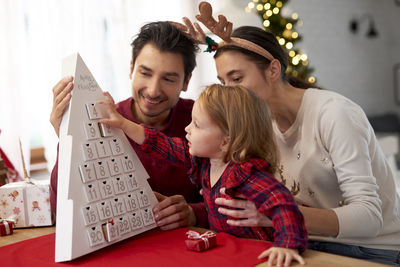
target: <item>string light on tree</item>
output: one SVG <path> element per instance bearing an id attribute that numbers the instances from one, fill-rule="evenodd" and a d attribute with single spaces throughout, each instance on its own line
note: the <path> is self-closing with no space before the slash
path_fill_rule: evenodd
<path id="1" fill-rule="evenodd" d="M 287 70 L 287 74 L 297 77 L 312 83 L 315 83 L 316 79 L 310 74 L 314 71 L 308 64 L 308 56 L 296 47 L 296 43 L 302 39 L 298 32 L 295 29 L 296 26 L 301 26 L 302 22 L 300 21 L 297 13 L 293 13 L 287 17 L 282 15 L 281 9 L 291 0 L 251 0 L 244 9 L 247 13 L 256 12 L 262 20 L 262 25 L 276 36 L 279 43 L 288 53 L 289 60 Z"/>

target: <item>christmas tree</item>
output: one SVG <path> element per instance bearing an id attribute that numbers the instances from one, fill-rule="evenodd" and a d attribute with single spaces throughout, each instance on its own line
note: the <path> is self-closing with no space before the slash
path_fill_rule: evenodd
<path id="1" fill-rule="evenodd" d="M 314 69 L 308 66 L 308 59 L 307 55 L 297 48 L 295 44 L 302 39 L 298 32 L 294 29 L 302 22 L 298 18 L 298 14 L 294 13 L 289 16 L 284 16 L 281 11 L 284 6 L 290 1 L 288 0 L 254 0 L 249 2 L 246 8 L 245 7 L 246 12 L 252 12 L 255 10 L 262 20 L 262 24 L 264 28 L 272 33 L 276 36 L 278 41 L 284 50 L 286 50 L 288 55 L 288 61 L 287 74 L 315 84 L 316 80 L 314 76 L 310 76 Z"/>

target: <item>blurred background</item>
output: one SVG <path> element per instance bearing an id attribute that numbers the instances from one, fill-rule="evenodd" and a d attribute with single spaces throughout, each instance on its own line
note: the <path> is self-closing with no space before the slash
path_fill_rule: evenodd
<path id="1" fill-rule="evenodd" d="M 199 1 L 195 0 L 142 1 L 133 0 L 0 0 L 0 131 L 0 146 L 4 150 L 13 151 L 17 138 L 21 140 L 28 169 L 43 168 L 51 169 L 55 159 L 58 139 L 49 121 L 52 104 L 52 88 L 61 78 L 61 59 L 75 52 L 79 52 L 102 89 L 110 92 L 117 102 L 131 96 L 128 74 L 131 55 L 130 42 L 144 23 L 159 20 L 169 20 L 180 21 L 183 16 L 194 19 Z M 215 15 L 224 13 L 235 26 L 251 25 L 265 28 L 274 32 L 282 46 L 288 51 L 292 74 L 316 83 L 322 88 L 338 92 L 359 104 L 365 111 L 382 142 L 385 152 L 395 167 L 400 127 L 400 0 L 291 0 L 215 0 L 210 2 L 213 6 Z M 217 81 L 214 61 L 210 53 L 199 53 L 197 66 L 187 92 L 183 93 L 182 97 L 195 99 L 206 85 Z M 32 153 L 32 163 L 41 162 L 40 168 L 28 163 Z"/>

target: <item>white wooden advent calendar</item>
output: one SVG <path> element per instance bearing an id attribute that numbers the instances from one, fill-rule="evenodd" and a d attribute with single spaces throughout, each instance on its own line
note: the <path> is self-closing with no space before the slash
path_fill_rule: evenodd
<path id="1" fill-rule="evenodd" d="M 152 210 L 157 201 L 147 181 L 148 175 L 122 130 L 110 128 L 100 124 L 99 120 L 102 116 L 102 107 L 96 102 L 104 98 L 103 93 L 79 54 L 74 54 L 64 59 L 62 63 L 62 76 L 74 75 L 74 88 L 69 106 L 63 117 L 60 130 L 58 176 L 57 214 L 56 227 L 56 242 L 55 261 L 59 262 L 71 260 L 140 233 L 156 227 Z"/>

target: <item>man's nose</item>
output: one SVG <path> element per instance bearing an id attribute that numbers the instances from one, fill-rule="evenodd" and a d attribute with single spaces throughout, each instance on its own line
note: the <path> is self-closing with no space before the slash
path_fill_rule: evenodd
<path id="1" fill-rule="evenodd" d="M 156 78 L 153 78 L 150 82 L 150 83 L 147 88 L 147 93 L 148 97 L 153 98 L 157 98 L 161 93 L 161 86 L 160 79 Z"/>

